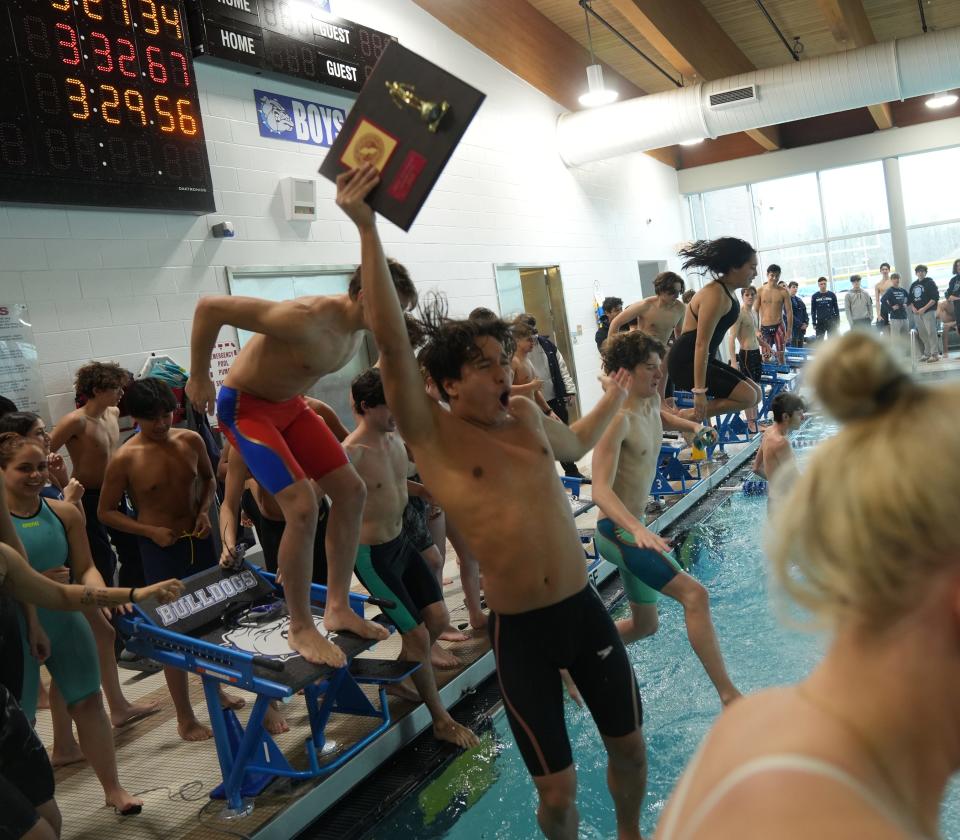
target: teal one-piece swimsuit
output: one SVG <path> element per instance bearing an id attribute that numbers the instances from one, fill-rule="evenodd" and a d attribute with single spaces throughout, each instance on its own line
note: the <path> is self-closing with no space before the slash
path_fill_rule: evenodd
<path id="1" fill-rule="evenodd" d="M 85 617 L 78 612 L 56 611 L 38 607 L 37 611 L 40 622 L 50 641 L 51 655 L 44 662 L 69 707 L 100 690 L 99 664 L 95 642 L 91 628 Z M 30 517 L 11 516 L 32 568 L 40 573 L 69 564 L 69 546 L 64 524 L 41 496 L 38 512 Z M 30 654 L 26 627 L 22 612 L 18 610 L 23 644 L 23 689 L 21 706 L 28 720 L 35 719 L 39 682 L 39 662 Z"/>

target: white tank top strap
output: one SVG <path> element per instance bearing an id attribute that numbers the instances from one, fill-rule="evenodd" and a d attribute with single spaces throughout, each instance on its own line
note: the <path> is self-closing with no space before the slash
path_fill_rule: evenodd
<path id="1" fill-rule="evenodd" d="M 724 797 L 746 779 L 768 772 L 785 770 L 825 777 L 850 789 L 879 814 L 917 840 L 931 840 L 924 835 L 919 834 L 897 813 L 865 785 L 847 772 L 826 761 L 799 754 L 775 754 L 754 759 L 745 763 L 728 774 L 693 810 L 682 832 L 676 838 L 689 838 L 695 833 Z M 670 817 L 664 825 L 659 840 L 674 840 L 676 824 L 700 755 L 698 752 L 677 788 Z"/>
<path id="2" fill-rule="evenodd" d="M 674 791 L 671 810 L 667 818 L 657 829 L 657 837 L 661 840 L 673 840 L 676 825 L 686 800 L 689 788 L 711 733 L 707 733 L 681 777 Z"/>

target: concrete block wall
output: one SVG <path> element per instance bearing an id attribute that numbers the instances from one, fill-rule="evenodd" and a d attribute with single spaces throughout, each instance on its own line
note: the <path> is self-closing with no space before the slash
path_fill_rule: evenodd
<path id="1" fill-rule="evenodd" d="M 356 231 L 333 203 L 334 186 L 316 174 L 324 149 L 259 137 L 253 93 L 254 87 L 349 109 L 351 99 L 314 88 L 199 63 L 196 72 L 218 211 L 209 216 L 53 207 L 0 206 L 0 303 L 28 302 L 52 420 L 73 407 L 72 380 L 75 369 L 91 358 L 114 360 L 137 372 L 151 351 L 166 353 L 187 367 L 191 316 L 199 296 L 227 292 L 225 266 L 293 266 L 355 263 L 360 259 Z M 637 260 L 671 259 L 684 232 L 676 172 L 646 156 L 635 155 L 574 170 L 566 169 L 555 152 L 554 125 L 561 108 L 455 35 L 408 0 L 351 0 L 333 11 L 399 36 L 402 42 L 484 91 L 488 98 L 409 234 L 381 221 L 381 231 L 388 253 L 407 264 L 422 291 L 435 288 L 447 294 L 453 314 L 464 314 L 477 305 L 498 309 L 493 264 L 560 265 L 570 329 L 584 328 L 574 354 L 585 408 L 601 393 L 594 377 L 600 365 L 592 339 L 594 291 L 633 299 L 639 295 Z M 284 176 L 316 177 L 320 198 L 317 222 L 286 222 L 279 183 Z M 223 220 L 233 221 L 238 236 L 232 240 L 211 239 L 209 226 Z"/>

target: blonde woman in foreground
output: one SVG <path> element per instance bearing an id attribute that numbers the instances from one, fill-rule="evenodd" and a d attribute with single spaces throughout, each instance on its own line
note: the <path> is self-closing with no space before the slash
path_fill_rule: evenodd
<path id="1" fill-rule="evenodd" d="M 808 678 L 797 685 L 763 691 L 728 707 L 704 741 L 668 801 L 656 835 L 659 840 L 740 840 L 744 837 L 817 840 L 935 838 L 946 783 L 960 765 L 960 549 L 956 539 L 957 497 L 949 464 L 960 464 L 960 384 L 932 387 L 916 384 L 903 373 L 887 347 L 869 333 L 857 331 L 831 343 L 818 356 L 810 376 L 824 408 L 845 425 L 838 435 L 820 445 L 769 530 L 774 574 L 788 594 L 833 631 L 826 655 Z M 908 461 L 888 459 L 891 443 L 911 439 L 920 432 L 932 445 L 916 447 Z"/>

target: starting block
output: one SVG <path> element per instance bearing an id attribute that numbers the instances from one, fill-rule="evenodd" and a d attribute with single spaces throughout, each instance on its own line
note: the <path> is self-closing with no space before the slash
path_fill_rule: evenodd
<path id="1" fill-rule="evenodd" d="M 580 478 L 561 476 L 561 481 L 565 489 L 570 491 L 569 498 L 574 518 L 586 512 L 597 505 L 592 499 L 581 499 L 580 494 L 582 482 Z M 588 562 L 588 572 L 593 571 L 599 564 L 600 559 L 593 542 L 594 528 L 578 528 L 578 535 L 585 552 Z"/>
<path id="2" fill-rule="evenodd" d="M 660 501 L 664 496 L 673 495 L 685 495 L 702 478 L 701 469 L 701 461 L 681 461 L 679 455 L 684 447 L 683 442 L 663 441 L 661 447 L 657 468 L 650 494 L 654 500 Z M 673 483 L 680 483 L 680 489 L 673 488 Z"/>
<path id="3" fill-rule="evenodd" d="M 788 366 L 772 365 L 773 369 L 768 372 L 766 363 L 764 363 L 764 372 L 761 378 L 761 386 L 764 392 L 764 397 L 758 410 L 758 417 L 766 417 L 770 412 L 773 399 L 781 392 L 795 390 L 799 383 L 799 373 L 789 370 L 785 372 L 780 369 Z"/>
<path id="4" fill-rule="evenodd" d="M 254 809 L 249 797 L 257 796 L 276 776 L 305 780 L 327 774 L 344 764 L 389 728 L 391 721 L 385 686 L 405 678 L 419 667 L 419 663 L 354 658 L 376 642 L 346 633 L 329 634 L 327 638 L 344 652 L 348 664 L 341 668 L 313 665 L 289 649 L 285 635 L 290 620 L 275 577 L 245 562 L 237 571 L 215 566 L 183 580 L 186 593 L 172 604 L 162 605 L 152 598 L 134 604 L 134 612 L 117 620 L 128 649 L 163 665 L 198 674 L 202 681 L 223 781 L 209 796 L 226 800 L 223 817 L 245 816 Z M 295 770 L 262 725 L 272 700 L 287 701 L 302 689 L 312 732 L 306 742 L 307 770 Z M 326 758 L 325 728 L 333 711 L 378 719 L 377 728 L 355 743 Z M 245 729 L 233 710 L 221 708 L 217 689 L 223 683 L 257 694 Z M 320 629 L 327 588 L 314 583 L 310 593 L 315 622 Z M 381 606 L 382 602 L 350 592 L 350 607 L 362 617 L 365 602 Z M 376 685 L 379 690 L 379 709 L 360 689 L 360 684 Z"/>
<path id="5" fill-rule="evenodd" d="M 810 350 L 806 347 L 788 347 L 785 350 L 785 361 L 788 366 L 795 369 L 803 366 L 810 359 Z"/>
<path id="6" fill-rule="evenodd" d="M 756 433 L 750 432 L 746 420 L 738 413 L 730 413 L 718 417 L 717 427 L 719 438 L 719 445 L 722 450 L 725 445 L 739 443 L 748 443 L 754 438 Z"/>
<path id="7" fill-rule="evenodd" d="M 718 435 L 717 446 L 708 450 L 708 457 L 713 457 L 713 450 L 718 448 L 723 455 L 717 458 L 726 457 L 724 449 L 725 445 L 737 443 L 747 443 L 755 436 L 748 431 L 748 426 L 738 412 L 724 415 L 719 415 L 715 418 Z M 693 394 L 688 391 L 675 391 L 674 396 L 676 406 L 686 408 L 693 406 Z"/>

